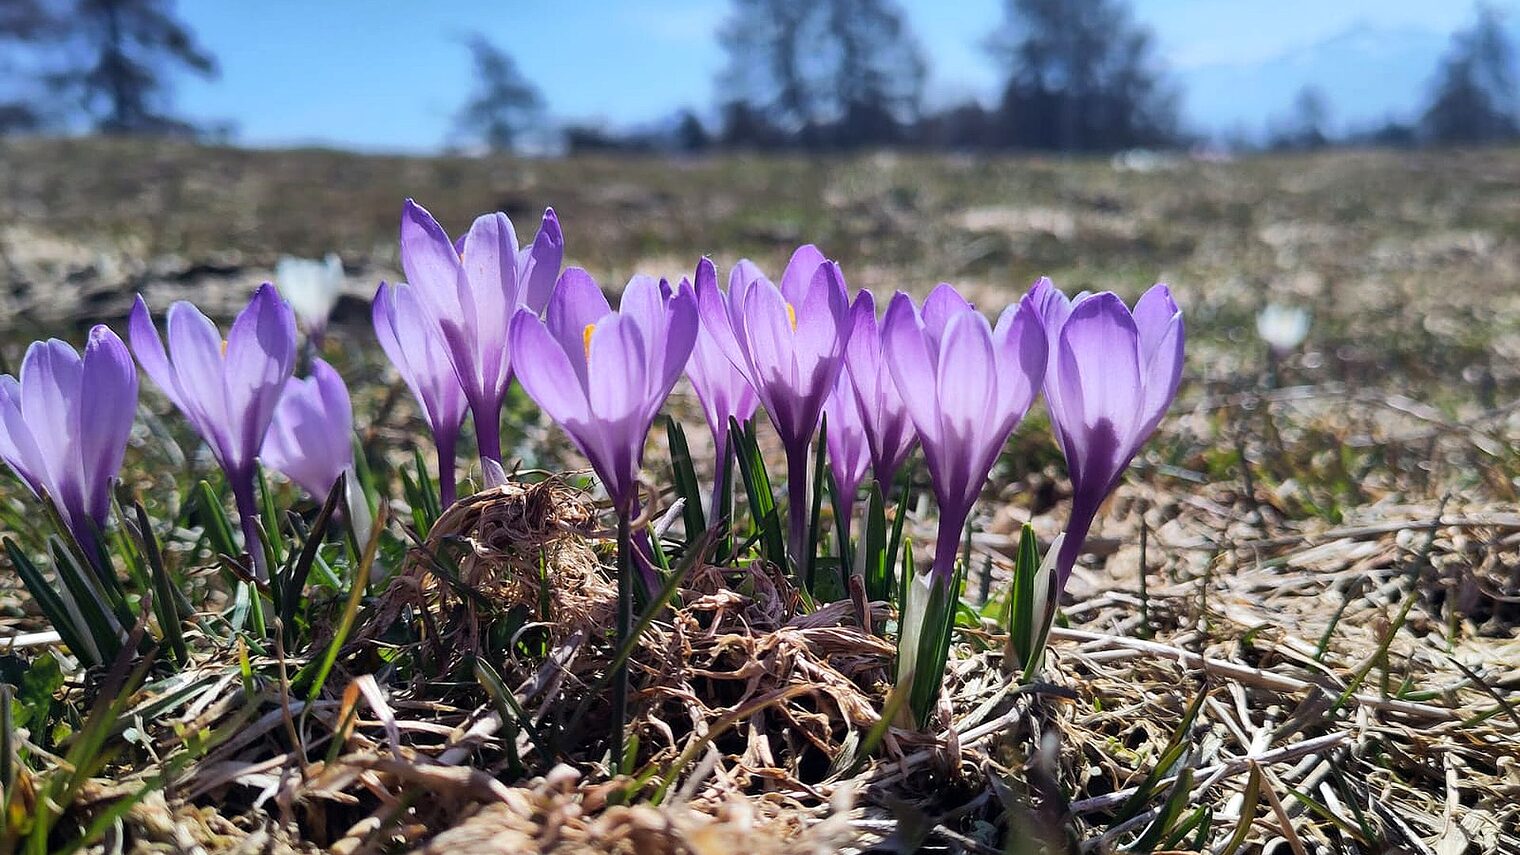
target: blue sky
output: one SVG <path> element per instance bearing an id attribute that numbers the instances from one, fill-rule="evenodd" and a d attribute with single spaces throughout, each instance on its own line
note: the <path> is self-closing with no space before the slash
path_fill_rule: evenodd
<path id="1" fill-rule="evenodd" d="M 194 118 L 234 121 L 244 144 L 275 145 L 312 142 L 379 150 L 424 151 L 440 145 L 470 84 L 470 60 L 459 39 L 477 30 L 508 51 L 543 91 L 555 117 L 629 124 L 658 117 L 688 105 L 705 110 L 714 100 L 713 80 L 724 60 L 712 34 L 727 14 L 727 0 L 563 0 L 557 3 L 530 3 L 523 0 L 404 2 L 392 0 L 197 0 L 179 3 L 179 11 L 221 63 L 222 76 L 214 82 L 182 81 L 176 107 Z M 1218 68 L 1269 62 L 1358 27 L 1444 36 L 1471 18 L 1467 3 L 1430 0 L 1136 0 L 1134 15 L 1154 30 L 1162 55 L 1180 77 L 1206 77 Z M 989 96 L 997 82 L 980 43 L 1000 19 L 1001 0 L 900 0 L 930 60 L 930 101 Z M 1265 114 L 1282 104 L 1246 105 Z"/>

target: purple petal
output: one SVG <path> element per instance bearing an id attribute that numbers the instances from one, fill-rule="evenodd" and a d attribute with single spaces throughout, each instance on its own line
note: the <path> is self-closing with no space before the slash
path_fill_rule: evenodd
<path id="1" fill-rule="evenodd" d="M 79 430 L 81 463 L 85 486 L 84 497 L 90 516 L 99 526 L 105 524 L 109 511 L 109 486 L 119 472 L 135 416 L 138 392 L 138 379 L 131 355 L 122 340 L 105 325 L 97 325 L 91 331 L 82 362 L 80 423 Z"/>
<path id="2" fill-rule="evenodd" d="M 429 212 L 410 198 L 404 202 L 401 224 L 400 249 L 401 264 L 409 283 L 418 289 L 424 305 L 439 317 L 458 318 L 464 314 L 464 308 L 460 301 L 461 285 L 464 275 L 460 259 L 461 249 L 456 249 L 446 233 Z"/>
<path id="3" fill-rule="evenodd" d="M 782 275 L 780 290 L 787 302 L 800 308 L 813 284 L 816 271 L 827 260 L 815 245 L 809 244 L 798 248 L 791 257 Z"/>
<path id="4" fill-rule="evenodd" d="M 272 285 L 266 284 L 259 288 L 250 302 L 235 320 L 228 336 L 225 362 L 219 365 L 225 378 L 226 406 L 230 435 L 236 437 L 238 458 L 246 461 L 258 453 L 283 389 L 293 372 L 296 348 L 296 328 L 292 310 L 279 297 Z M 176 347 L 176 364 L 180 358 Z"/>
<path id="5" fill-rule="evenodd" d="M 1061 429 L 1066 433 L 1068 462 L 1074 481 L 1081 480 L 1084 484 L 1107 483 L 1127 458 L 1122 448 L 1136 431 L 1142 399 L 1138 335 L 1130 313 L 1118 297 L 1108 292 L 1078 302 L 1062 330 L 1057 355 L 1061 407 Z"/>
<path id="6" fill-rule="evenodd" d="M 0 377 L 0 456 L 16 473 L 34 493 L 39 494 L 45 490 L 51 492 L 47 484 L 47 471 L 28 425 L 21 411 L 21 394 L 19 382 L 8 374 Z"/>
<path id="7" fill-rule="evenodd" d="M 559 275 L 564 253 L 564 239 L 557 216 L 552 208 L 547 208 L 544 213 L 540 227 L 533 243 L 519 253 L 517 272 L 523 291 L 522 298 L 526 306 L 536 313 L 541 313 L 546 309 Z"/>
<path id="8" fill-rule="evenodd" d="M 154 324 L 149 310 L 140 293 L 136 298 L 129 317 L 128 332 L 132 350 L 143 369 L 177 409 L 185 412 L 182 393 L 178 386 L 177 375 L 170 362 L 162 340 Z"/>
<path id="9" fill-rule="evenodd" d="M 559 423 L 584 422 L 589 416 L 584 377 L 584 365 L 577 367 L 572 364 L 571 357 L 552 336 L 543 322 L 529 310 L 523 309 L 513 319 L 509 338 L 513 361 L 518 367 L 517 376 L 525 391 L 551 419 Z"/>
<path id="10" fill-rule="evenodd" d="M 472 314 L 466 320 L 473 331 L 475 360 L 483 392 L 498 396 L 509 382 L 506 340 L 508 321 L 521 303 L 516 267 L 517 243 L 512 224 L 505 214 L 495 213 L 477 217 L 466 236 L 460 260 L 468 285 L 468 295 L 462 295 L 461 302 Z"/>
<path id="11" fill-rule="evenodd" d="M 614 315 L 597 328 L 591 339 L 587 373 L 593 378 L 588 395 L 591 416 L 584 425 L 566 424 L 572 434 L 579 433 L 584 449 L 591 458 L 611 495 L 620 502 L 628 500 L 637 477 L 637 462 L 641 458 L 644 433 L 648 425 L 645 415 L 649 407 L 644 394 L 649 387 L 647 376 L 649 357 L 642 335 L 636 324 L 622 316 Z"/>
<path id="12" fill-rule="evenodd" d="M 933 341 L 940 341 L 949 320 L 957 315 L 975 311 L 974 307 L 959 294 L 954 287 L 947 283 L 941 283 L 935 287 L 924 301 L 922 315 L 924 326 Z"/>
<path id="13" fill-rule="evenodd" d="M 1150 363 L 1155 356 L 1174 319 L 1180 318 L 1180 310 L 1173 299 L 1168 286 L 1158 283 L 1147 290 L 1137 302 L 1133 312 L 1133 317 L 1139 336 L 1142 363 Z"/>
<path id="14" fill-rule="evenodd" d="M 896 388 L 920 436 L 926 445 L 938 445 L 940 439 L 939 412 L 936 389 L 938 349 L 932 349 L 916 308 L 907 294 L 898 291 L 890 303 L 882 323 L 882 350 Z"/>
<path id="15" fill-rule="evenodd" d="M 52 496 L 61 506 L 67 501 L 79 502 L 82 497 L 76 441 L 81 425 L 79 414 L 82 363 L 77 353 L 64 342 L 55 339 L 45 342 L 34 342 L 24 356 L 20 378 L 21 412 L 29 428 L 39 453 L 38 466 L 51 489 L 69 494 Z"/>
<path id="16" fill-rule="evenodd" d="M 1006 422 L 1009 431 L 1024 417 L 1044 382 L 1048 353 L 1048 343 L 1042 321 L 1034 309 L 1026 303 L 1020 302 L 1006 307 L 993 331 L 998 387 L 996 398 L 1000 422 Z"/>
<path id="17" fill-rule="evenodd" d="M 1029 303 L 1040 319 L 1049 340 L 1054 341 L 1071 310 L 1071 303 L 1064 293 L 1055 288 L 1051 280 L 1046 277 L 1040 277 L 1021 301 Z"/>
<path id="18" fill-rule="evenodd" d="M 728 287 L 729 293 L 733 294 L 747 288 L 750 283 L 757 281 L 770 281 L 755 263 L 747 259 L 742 259 L 731 269 Z"/>
<path id="19" fill-rule="evenodd" d="M 381 346 L 408 386 L 422 409 L 435 437 L 447 439 L 455 437 L 466 412 L 465 398 L 452 364 L 438 335 L 428 322 L 412 288 L 406 284 L 390 285 L 381 282 L 372 307 L 372 320 Z"/>
<path id="20" fill-rule="evenodd" d="M 811 433 L 813 425 L 803 424 L 806 420 L 798 410 L 798 397 L 802 395 L 797 368 L 797 351 L 790 313 L 779 289 L 767 283 L 760 282 L 750 285 L 744 309 L 745 336 L 757 390 L 779 431 L 790 441 Z"/>
<path id="21" fill-rule="evenodd" d="M 659 382 L 655 391 L 656 401 L 652 402 L 651 417 L 661 406 L 688 363 L 696 344 L 700 328 L 700 323 L 695 295 L 688 285 L 678 290 L 670 299 L 662 353 L 654 354 L 660 361 Z"/>
<path id="22" fill-rule="evenodd" d="M 583 269 L 571 266 L 562 273 L 546 312 L 547 329 L 567 354 L 581 353 L 584 357 L 586 330 L 588 326 L 601 323 L 613 311 L 604 294 L 594 279 Z M 584 359 L 572 360 L 580 372 L 584 370 Z"/>
<path id="23" fill-rule="evenodd" d="M 940 410 L 939 440 L 945 452 L 941 459 L 955 462 L 957 489 L 973 489 L 979 492 L 985 471 L 978 477 L 975 470 L 989 446 L 999 447 L 1006 438 L 993 414 L 998 398 L 996 367 L 990 329 L 981 313 L 971 312 L 952 317 L 946 326 L 941 344 L 935 380 Z M 976 481 L 974 488 L 967 485 L 972 479 Z"/>
<path id="24" fill-rule="evenodd" d="M 718 289 L 716 282 L 716 271 L 710 259 L 704 258 L 699 262 L 695 275 L 695 286 L 701 327 L 705 333 L 711 337 L 713 343 L 735 369 L 747 378 L 747 382 L 753 384 L 754 380 L 746 354 L 738 339 L 739 330 L 735 328 L 730 302 L 736 295 L 732 291 L 726 294 Z"/>

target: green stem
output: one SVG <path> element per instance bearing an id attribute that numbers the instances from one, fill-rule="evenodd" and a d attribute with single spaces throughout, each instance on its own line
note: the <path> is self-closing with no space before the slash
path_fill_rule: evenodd
<path id="1" fill-rule="evenodd" d="M 626 643 L 632 628 L 633 594 L 633 551 L 630 515 L 625 512 L 619 514 L 617 541 L 617 583 L 618 591 L 617 638 L 619 647 Z M 625 730 L 628 714 L 629 673 L 626 660 L 619 664 L 615 673 L 612 687 L 613 725 L 611 737 L 611 761 L 614 771 L 620 771 L 623 758 Z"/>

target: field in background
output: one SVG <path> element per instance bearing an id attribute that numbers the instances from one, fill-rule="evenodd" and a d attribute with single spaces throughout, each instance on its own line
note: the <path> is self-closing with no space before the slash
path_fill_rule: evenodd
<path id="1" fill-rule="evenodd" d="M 1215 674 L 1249 703 L 1203 710 L 1216 742 L 1201 739 L 1195 766 L 1247 752 L 1255 739 L 1286 740 L 1295 732 L 1356 754 L 1334 773 L 1368 785 L 1412 830 L 1388 821 L 1388 840 L 1434 840 L 1456 806 L 1482 816 L 1465 833 L 1477 852 L 1515 817 L 1504 714 L 1485 719 L 1500 735 L 1445 728 L 1515 692 L 1520 614 L 1520 518 L 1513 513 L 1520 476 L 1520 152 L 1344 153 L 1213 162 L 1151 158 L 1125 170 L 1104 161 L 887 155 L 819 160 L 761 158 L 516 160 L 367 157 L 323 151 L 258 152 L 149 143 L 0 141 L 0 357 L 14 367 L 29 339 L 123 318 L 136 290 L 159 309 L 183 297 L 225 316 L 268 274 L 279 254 L 341 253 L 350 282 L 330 351 L 356 389 L 359 428 L 400 447 L 419 429 L 383 385 L 366 306 L 377 280 L 397 276 L 395 237 L 401 199 L 414 196 L 456 232 L 478 211 L 505 210 L 529 234 L 545 204 L 560 212 L 568 257 L 614 290 L 634 271 L 679 278 L 706 252 L 725 270 L 742 255 L 777 273 L 795 244 L 810 240 L 841 261 L 851 286 L 924 292 L 937 281 L 953 281 L 989 309 L 1015 298 L 1040 274 L 1069 291 L 1110 288 L 1131 299 L 1157 279 L 1172 283 L 1189 325 L 1189 359 L 1177 405 L 1096 526 L 1090 554 L 1074 578 L 1054 655 L 1081 696 L 1063 727 L 1077 755 L 1061 760 L 1061 774 L 1080 783 L 1077 818 L 1113 811 L 1106 799 L 1148 772 L 1185 700 L 1174 692 L 1197 672 L 1170 660 L 1207 655 L 1241 670 Z M 1003 572 L 1017 525 L 1030 518 L 1045 539 L 1064 523 L 1064 469 L 1038 407 L 997 468 L 977 525 L 975 568 Z M 1279 674 L 1383 698 L 1363 708 L 1394 723 L 1344 722 L 1321 710 L 1271 708 L 1257 692 L 1295 697 Z M 1270 372 L 1254 317 L 1268 302 L 1306 307 L 1314 317 L 1307 342 Z M 568 460 L 561 438 L 519 407 L 508 414 L 509 445 L 538 464 Z M 1312 794 L 1331 774 L 1315 765 L 1279 769 L 1281 780 Z M 1093 641 L 1083 631 L 1152 639 L 1160 651 Z M 146 441 L 131 450 L 125 471 L 157 472 Z M 964 678 L 957 698 L 993 690 Z M 1303 823 L 1314 818 L 1301 800 L 1285 809 Z M 1 496 L 13 511 L 25 508 L 9 483 Z M 17 628 L 36 627 L 24 609 L 11 618 Z"/>

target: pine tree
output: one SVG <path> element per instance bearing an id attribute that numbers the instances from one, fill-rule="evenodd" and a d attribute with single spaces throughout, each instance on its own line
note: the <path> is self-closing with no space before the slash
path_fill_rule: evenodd
<path id="1" fill-rule="evenodd" d="M 476 35 L 465 42 L 472 55 L 475 71 L 475 89 L 456 119 L 456 128 L 461 134 L 478 140 L 493 150 L 509 150 L 516 144 L 523 133 L 541 120 L 544 108 L 543 100 L 538 90 L 524 77 L 511 57 L 482 36 Z"/>
<path id="2" fill-rule="evenodd" d="M 174 15 L 172 0 L 74 0 L 68 15 L 60 17 L 68 29 L 65 39 L 76 44 L 87 60 L 78 66 L 53 73 L 50 78 L 54 91 L 74 95 L 97 129 L 111 134 L 192 133 L 194 126 L 170 114 L 170 74 L 178 68 L 209 78 L 217 74 L 216 60 L 196 42 L 190 30 Z"/>
<path id="3" fill-rule="evenodd" d="M 1520 132 L 1516 120 L 1516 100 L 1513 49 L 1504 32 L 1502 21 L 1493 7 L 1480 6 L 1473 26 L 1454 35 L 1448 55 L 1444 58 L 1433 87 L 1431 100 L 1420 122 L 1424 135 L 1431 141 L 1450 144 L 1483 144 L 1512 139 Z"/>

